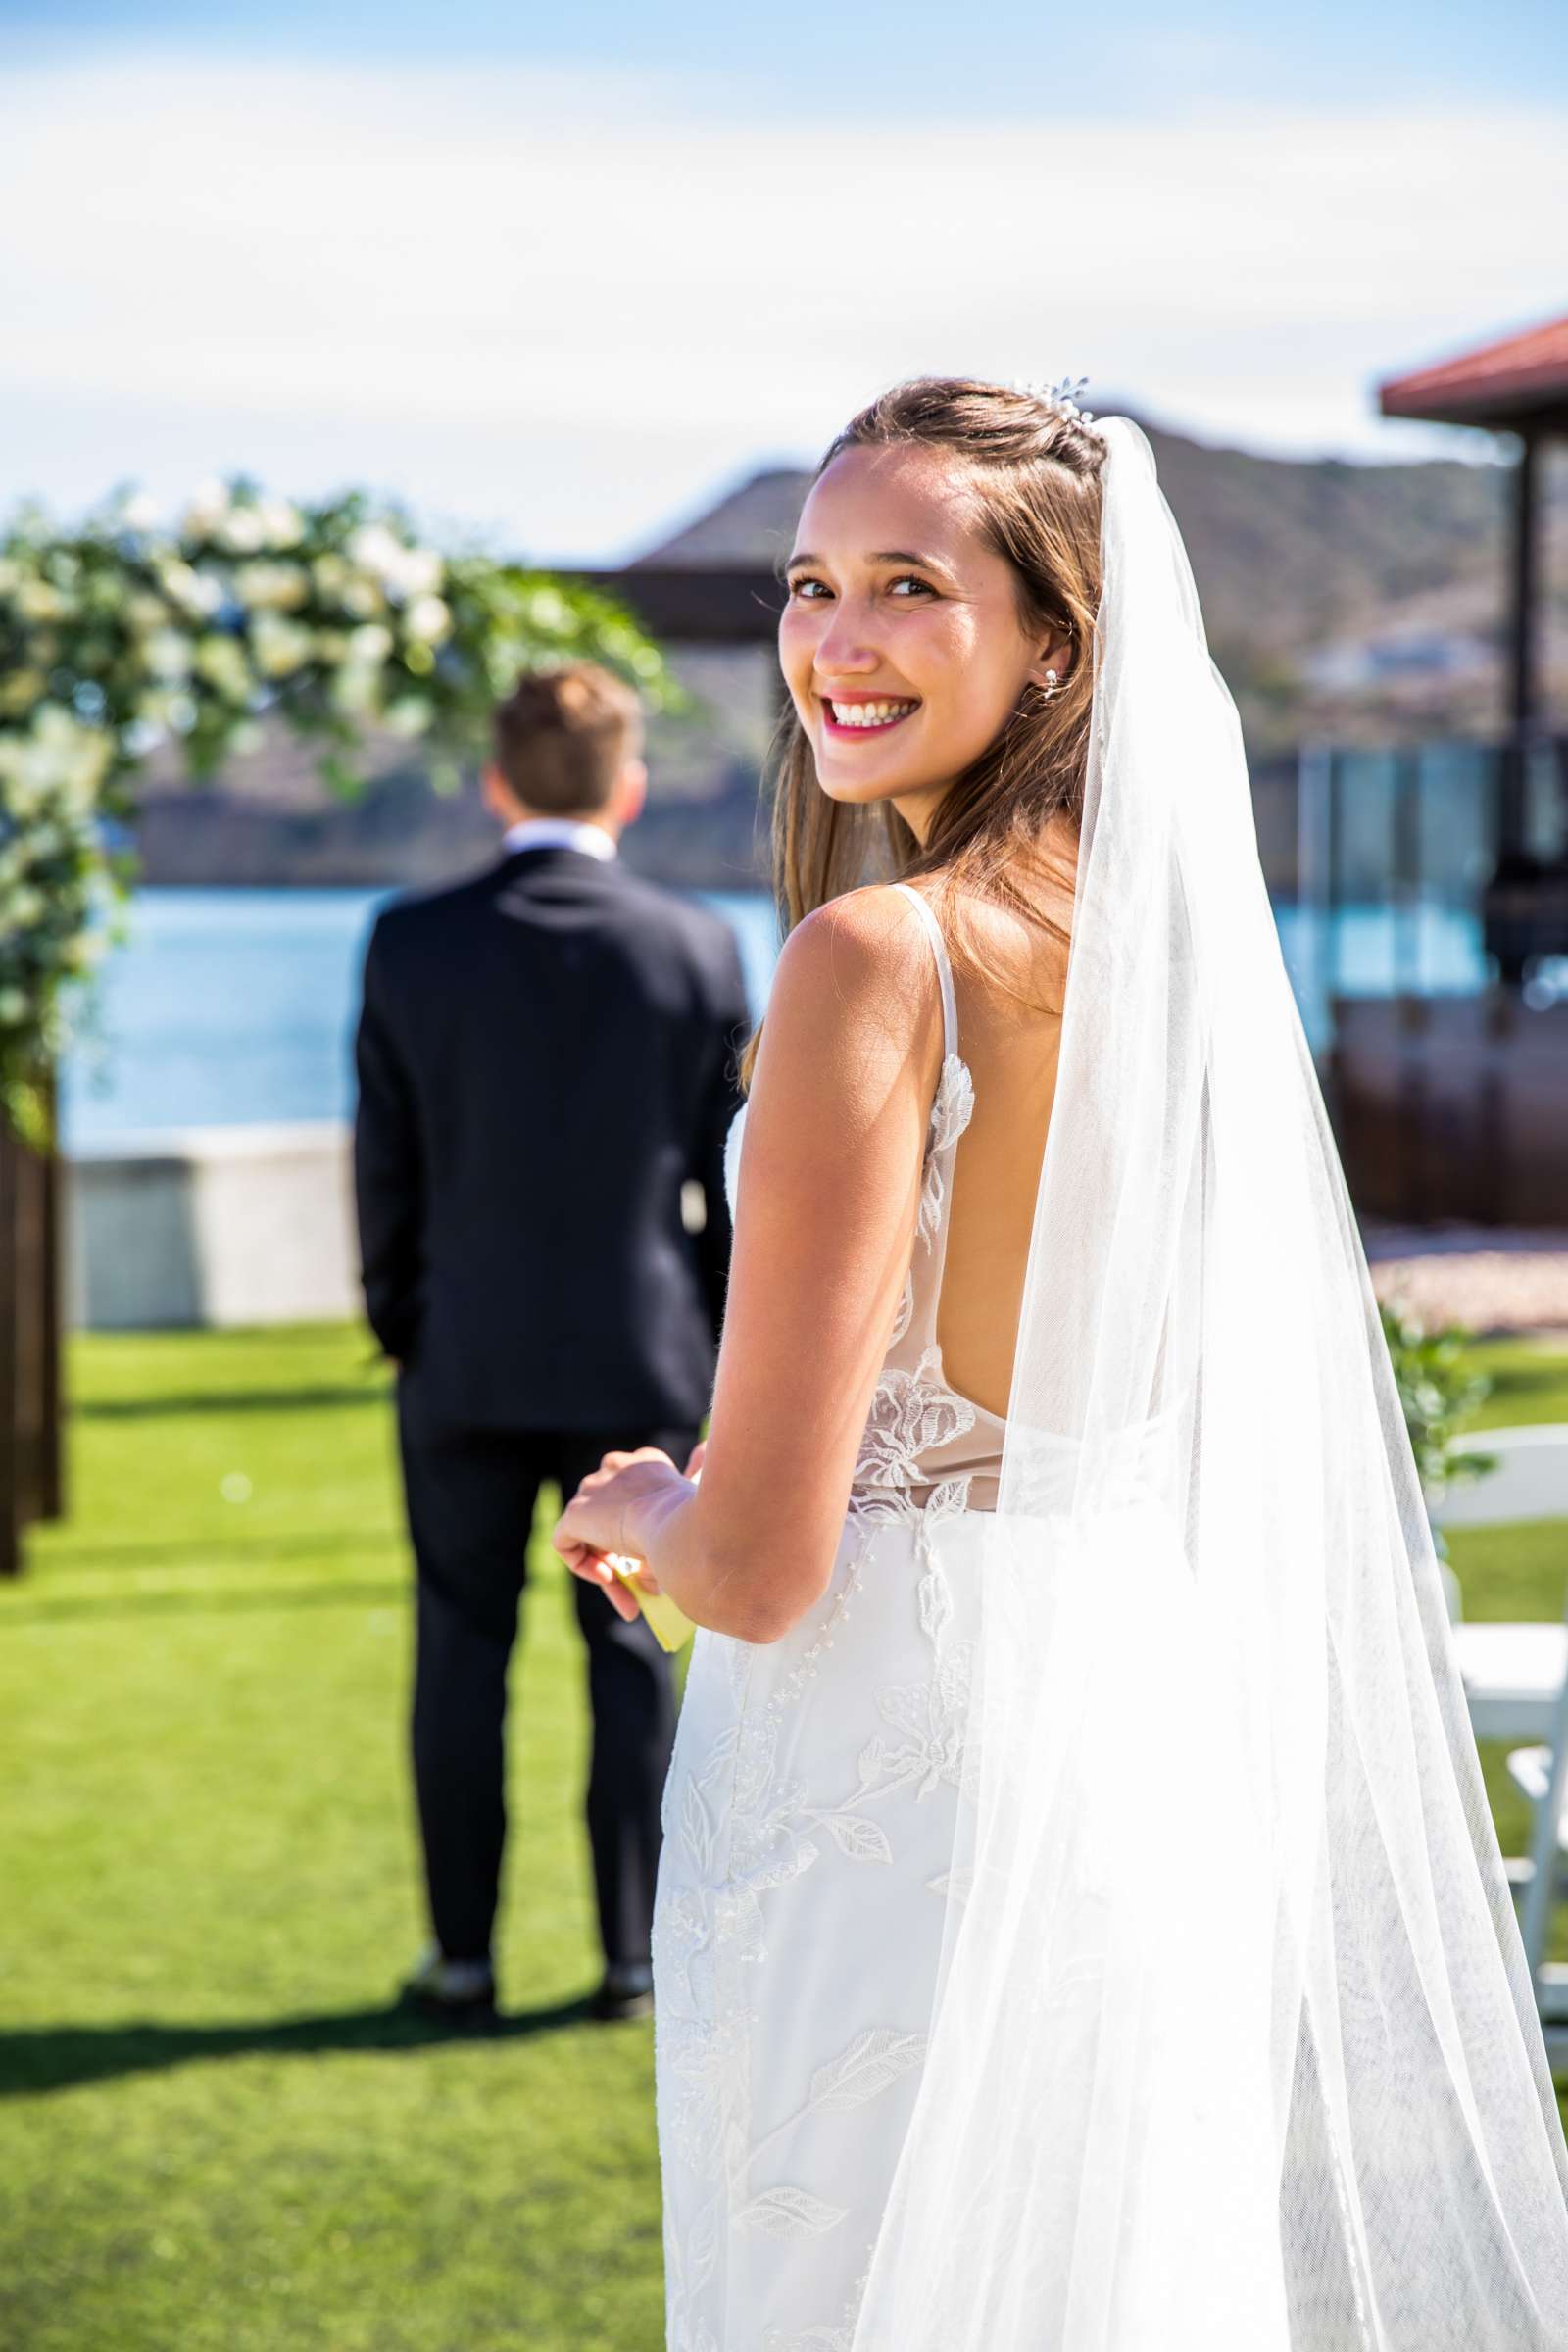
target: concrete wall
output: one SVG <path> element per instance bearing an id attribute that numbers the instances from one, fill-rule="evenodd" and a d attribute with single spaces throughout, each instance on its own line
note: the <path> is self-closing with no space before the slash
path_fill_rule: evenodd
<path id="1" fill-rule="evenodd" d="M 67 1198 L 67 1314 L 74 1324 L 91 1329 L 240 1325 L 349 1318 L 361 1311 L 353 1216 L 348 1128 L 338 1122 L 200 1129 L 122 1138 L 77 1152 L 69 1163 Z"/>
<path id="2" fill-rule="evenodd" d="M 353 1209 L 350 1131 L 344 1123 L 323 1123 L 205 1128 L 119 1139 L 74 1153 L 67 1169 L 66 1312 L 74 1327 L 93 1329 L 247 1325 L 356 1318 L 363 1312 Z M 701 1231 L 707 1209 L 700 1184 L 683 1187 L 682 1219 L 688 1231 Z"/>

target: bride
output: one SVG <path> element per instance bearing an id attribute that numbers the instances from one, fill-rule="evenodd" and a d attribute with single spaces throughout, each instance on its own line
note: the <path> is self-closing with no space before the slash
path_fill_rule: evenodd
<path id="1" fill-rule="evenodd" d="M 890 391 L 833 442 L 802 513 L 779 646 L 794 708 L 777 807 L 778 882 L 789 932 L 751 1064 L 728 1309 L 701 1481 L 655 1452 L 609 1456 L 564 1511 L 557 1548 L 628 1613 L 610 1556 L 629 1554 L 699 1627 L 668 1785 L 654 1945 L 669 2352 L 1561 2352 L 1568 2343 L 1568 2161 L 1451 1650 L 1420 1494 L 1359 1246 L 1262 886 L 1235 710 L 1208 659 L 1189 566 L 1138 427 L 1082 414 L 1072 392 L 926 379 Z"/>

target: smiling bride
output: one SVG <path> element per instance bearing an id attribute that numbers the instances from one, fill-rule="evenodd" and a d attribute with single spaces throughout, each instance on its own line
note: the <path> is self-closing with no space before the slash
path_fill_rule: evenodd
<path id="1" fill-rule="evenodd" d="M 701 1478 L 654 1452 L 606 1456 L 555 1531 L 567 1565 L 634 1608 L 610 1560 L 624 1554 L 699 1627 L 667 1788 L 654 1950 L 669 2352 L 1560 2352 L 1568 2337 L 1568 2162 L 1450 1646 L 1422 1501 L 1355 1230 L 1263 890 L 1235 710 L 1208 658 L 1189 566 L 1138 427 L 1082 414 L 1073 391 L 928 379 L 898 387 L 855 418 L 829 449 L 802 512 L 779 645 L 793 709 L 775 808 L 778 892 L 788 934 L 748 1077 L 729 1301 Z"/>

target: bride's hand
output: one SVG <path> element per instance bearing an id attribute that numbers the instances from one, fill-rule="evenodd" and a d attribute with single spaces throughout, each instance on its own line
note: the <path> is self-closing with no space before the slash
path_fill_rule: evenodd
<path id="1" fill-rule="evenodd" d="M 630 1452 L 612 1451 L 604 1455 L 600 1469 L 585 1477 L 552 1531 L 551 1542 L 572 1574 L 601 1588 L 617 1613 L 629 1621 L 639 1615 L 637 1602 L 610 1564 L 611 1556 L 635 1558 L 639 1563 L 638 1585 L 649 1594 L 662 1590 L 626 1531 L 634 1506 L 663 1489 L 687 1485 L 668 1454 L 651 1446 Z M 692 1464 L 700 1466 L 700 1446 Z"/>

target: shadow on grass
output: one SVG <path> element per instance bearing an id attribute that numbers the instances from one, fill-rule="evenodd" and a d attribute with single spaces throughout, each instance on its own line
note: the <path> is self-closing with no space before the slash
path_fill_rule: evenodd
<path id="1" fill-rule="evenodd" d="M 73 1400 L 71 1416 L 83 1421 L 156 1419 L 196 1415 L 256 1412 L 288 1413 L 299 1410 L 385 1403 L 395 1394 L 390 1380 L 368 1379 L 362 1385 L 322 1384 L 312 1387 L 264 1387 L 252 1390 L 226 1390 L 218 1386 L 207 1392 L 151 1394 L 146 1396 Z"/>
<path id="2" fill-rule="evenodd" d="M 408 1598 L 408 1582 L 345 1578 L 309 1585 L 261 1585 L 234 1590 L 216 1588 L 129 1592 L 123 1594 L 8 1602 L 0 1612 L 0 1623 L 7 1625 L 86 1621 L 109 1622 L 164 1615 L 189 1616 L 277 1612 L 299 1608 L 396 1603 Z"/>
<path id="3" fill-rule="evenodd" d="M 264 1561 L 341 1556 L 375 1556 L 408 1550 L 402 1528 L 388 1524 L 384 1527 L 335 1528 L 292 1534 L 217 1533 L 176 1539 L 130 1539 L 98 1544 L 78 1544 L 48 1535 L 39 1545 L 38 1565 L 47 1572 L 73 1574 L 85 1570 L 120 1571 L 141 1566 L 207 1569 L 251 1557 Z"/>
<path id="4" fill-rule="evenodd" d="M 360 2052 L 381 2054 L 422 2050 L 442 2044 L 523 2040 L 585 2023 L 592 2014 L 587 1995 L 544 2007 L 501 2014 L 492 2026 L 479 2027 L 430 2020 L 399 2005 L 294 2018 L 212 2026 L 188 2026 L 149 2022 L 0 2031 L 0 2098 L 57 2092 L 129 2075 L 205 2062 L 256 2056 L 306 2057 Z"/>

